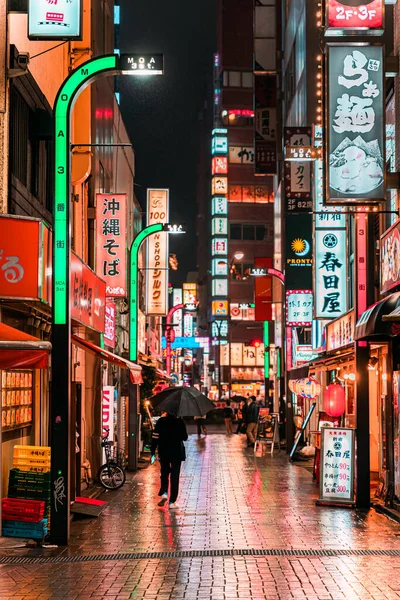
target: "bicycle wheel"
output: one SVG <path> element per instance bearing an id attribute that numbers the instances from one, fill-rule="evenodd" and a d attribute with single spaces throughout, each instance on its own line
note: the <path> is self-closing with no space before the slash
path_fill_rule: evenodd
<path id="1" fill-rule="evenodd" d="M 118 465 L 114 463 L 109 463 L 102 466 L 99 471 L 99 479 L 102 486 L 106 489 L 111 490 L 115 490 L 121 488 L 125 482 L 126 478 L 125 472 Z"/>

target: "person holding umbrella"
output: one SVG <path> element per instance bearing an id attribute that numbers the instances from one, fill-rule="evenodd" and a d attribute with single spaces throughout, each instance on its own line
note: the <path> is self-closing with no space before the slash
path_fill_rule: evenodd
<path id="1" fill-rule="evenodd" d="M 161 466 L 161 485 L 159 493 L 160 499 L 158 505 L 163 506 L 168 500 L 168 488 L 170 483 L 169 507 L 173 509 L 177 508 L 176 500 L 179 492 L 179 480 L 181 464 L 186 458 L 184 443 L 188 438 L 185 422 L 179 417 L 188 416 L 203 416 L 215 407 L 206 397 L 193 387 L 177 387 L 164 390 L 152 398 L 152 404 L 154 408 L 162 412 L 162 417 L 158 420 L 153 433 L 151 448 L 151 464 L 155 462 L 155 454 L 157 447 Z"/>
<path id="2" fill-rule="evenodd" d="M 152 465 L 154 462 L 157 447 L 161 468 L 161 484 L 158 496 L 162 496 L 157 506 L 162 506 L 168 501 L 168 489 L 170 487 L 169 508 L 173 509 L 178 508 L 176 501 L 179 491 L 179 480 L 182 461 L 186 458 L 185 448 L 183 442 L 187 440 L 188 436 L 185 424 L 183 420 L 165 412 L 158 421 L 153 432 L 151 447 Z"/>

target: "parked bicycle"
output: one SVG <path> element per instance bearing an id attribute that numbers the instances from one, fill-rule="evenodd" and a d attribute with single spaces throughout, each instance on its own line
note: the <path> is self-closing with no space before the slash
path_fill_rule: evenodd
<path id="1" fill-rule="evenodd" d="M 125 466 L 125 453 L 114 446 L 114 442 L 108 439 L 109 435 L 109 429 L 104 428 L 105 433 L 101 445 L 105 449 L 106 462 L 100 468 L 98 477 L 102 486 L 108 490 L 115 490 L 121 488 L 126 481 Z"/>

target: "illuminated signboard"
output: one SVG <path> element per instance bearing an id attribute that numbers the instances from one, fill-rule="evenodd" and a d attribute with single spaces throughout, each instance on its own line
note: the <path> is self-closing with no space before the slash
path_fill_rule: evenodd
<path id="1" fill-rule="evenodd" d="M 214 176 L 212 180 L 212 195 L 225 194 L 229 193 L 228 192 L 228 178 L 224 176 Z"/>
<path id="2" fill-rule="evenodd" d="M 313 314 L 313 292 L 310 290 L 288 290 L 286 293 L 286 323 L 288 327 L 308 326 L 312 326 Z"/>
<path id="3" fill-rule="evenodd" d="M 183 322 L 183 333 L 184 337 L 192 337 L 194 332 L 194 321 L 193 314 L 189 313 L 184 313 Z"/>
<path id="4" fill-rule="evenodd" d="M 226 320 L 217 320 L 219 321 L 214 321 L 212 324 L 212 337 L 216 338 L 221 337 L 227 337 L 228 333 L 228 321 Z"/>
<path id="5" fill-rule="evenodd" d="M 163 75 L 163 54 L 145 54 L 141 55 L 137 54 L 122 54 L 119 60 L 120 71 L 124 74 L 141 76 L 150 75 Z"/>
<path id="6" fill-rule="evenodd" d="M 230 314 L 232 320 L 238 320 L 255 321 L 255 303 L 230 303 Z"/>
<path id="7" fill-rule="evenodd" d="M 397 221 L 392 227 L 385 232 L 381 238 L 380 246 L 381 248 L 381 267 L 380 272 L 381 278 L 380 285 L 382 294 L 400 285 L 400 221 Z"/>
<path id="8" fill-rule="evenodd" d="M 174 311 L 172 319 L 173 319 L 174 330 L 177 337 L 181 337 L 183 333 L 182 323 L 183 319 L 183 313 L 182 309 Z M 173 307 L 174 307 L 183 303 L 183 292 L 181 288 L 173 288 Z"/>
<path id="9" fill-rule="evenodd" d="M 183 336 L 174 338 L 176 339 L 171 344 L 171 349 L 189 349 L 202 348 L 207 352 L 209 348 L 209 337 L 181 337 Z M 166 347 L 166 339 L 164 336 L 162 339 L 162 348 L 165 349 Z"/>
<path id="10" fill-rule="evenodd" d="M 322 427 L 321 432 L 322 443 L 321 458 L 320 495 L 319 502 L 339 504 L 344 503 L 351 504 L 354 499 L 354 478 L 355 444 L 355 429 L 345 428 L 340 428 Z"/>
<path id="11" fill-rule="evenodd" d="M 218 255 L 225 256 L 227 255 L 228 242 L 227 238 L 216 238 L 212 240 L 212 255 L 214 256 Z"/>
<path id="12" fill-rule="evenodd" d="M 327 202 L 340 204 L 385 201 L 384 135 L 384 104 L 385 96 L 383 84 L 384 70 L 383 47 L 378 45 L 328 45 L 328 81 L 329 87 L 327 141 Z"/>
<path id="13" fill-rule="evenodd" d="M 212 214 L 213 216 L 218 215 L 227 215 L 228 213 L 228 201 L 226 197 L 219 197 L 217 196 L 212 198 Z"/>
<path id="14" fill-rule="evenodd" d="M 286 234 L 285 238 L 286 254 L 286 262 L 285 279 L 287 288 L 299 290 L 304 289 L 311 289 L 313 286 L 312 270 L 313 260 L 313 246 L 312 215 L 306 214 L 298 214 L 288 213 L 286 220 Z"/>
<path id="15" fill-rule="evenodd" d="M 219 129 L 213 130 L 212 145 L 212 156 L 219 154 L 226 155 L 228 152 L 228 144 L 227 129 Z"/>
<path id="16" fill-rule="evenodd" d="M 228 261 L 225 259 L 212 259 L 212 276 L 227 276 L 228 274 Z"/>
<path id="17" fill-rule="evenodd" d="M 168 310 L 167 304 L 168 290 L 168 234 L 164 232 L 158 232 L 149 237 L 147 242 L 146 265 L 146 314 L 153 316 L 163 316 L 167 314 Z M 168 222 L 169 206 L 169 190 L 165 189 L 147 189 L 147 225 L 152 225 L 156 223 L 160 223 L 164 224 Z"/>
<path id="18" fill-rule="evenodd" d="M 226 156 L 215 156 L 212 160 L 212 175 L 219 174 L 226 174 L 228 170 L 228 160 Z"/>
<path id="19" fill-rule="evenodd" d="M 29 0 L 28 5 L 28 35 L 29 39 L 38 40 L 52 40 L 56 39 L 69 40 L 79 40 L 82 36 L 82 0 Z"/>
<path id="20" fill-rule="evenodd" d="M 116 307 L 115 303 L 111 300 L 107 299 L 105 307 L 105 318 L 104 339 L 105 343 L 109 346 L 113 348 L 115 347 L 116 339 Z"/>
<path id="21" fill-rule="evenodd" d="M 322 151 L 316 147 L 310 146 L 305 146 L 301 147 L 297 146 L 285 146 L 285 160 L 292 161 L 309 161 L 317 159 L 322 157 Z"/>
<path id="22" fill-rule="evenodd" d="M 212 296 L 215 297 L 227 297 L 228 293 L 228 280 L 226 279 L 213 279 L 212 282 Z"/>
<path id="23" fill-rule="evenodd" d="M 347 282 L 348 272 L 347 268 L 346 233 L 346 228 L 339 229 L 315 229 L 315 236 L 315 317 L 322 319 L 333 319 L 340 316 L 346 312 L 347 308 Z"/>
<path id="24" fill-rule="evenodd" d="M 363 34 L 368 33 L 373 34 L 382 33 L 382 31 L 377 32 L 372 30 L 382 30 L 384 23 L 384 0 L 326 0 L 327 20 L 327 24 L 328 28 L 326 34 L 330 36 L 345 35 L 349 33 L 349 30 L 353 30 Z"/>
<path id="25" fill-rule="evenodd" d="M 227 316 L 229 311 L 229 304 L 227 300 L 217 300 L 212 302 L 212 315 L 215 316 Z"/>
<path id="26" fill-rule="evenodd" d="M 197 284 L 195 283 L 184 283 L 183 286 L 183 303 L 184 305 L 191 304 L 196 304 L 197 302 Z"/>
<path id="27" fill-rule="evenodd" d="M 107 285 L 107 297 L 125 297 L 127 294 L 127 283 L 126 279 L 127 275 L 126 252 L 127 239 L 126 222 L 126 194 L 96 194 L 96 273 L 105 280 Z"/>
<path id="28" fill-rule="evenodd" d="M 225 217 L 216 217 L 212 219 L 212 234 L 215 235 L 227 235 L 228 233 L 228 219 Z"/>
<path id="29" fill-rule="evenodd" d="M 286 158 L 284 165 L 285 175 L 285 193 L 287 210 L 295 212 L 309 212 L 312 208 L 312 169 L 311 158 L 307 155 L 312 154 L 311 148 L 312 138 L 312 131 L 310 127 L 284 128 L 284 139 Z"/>

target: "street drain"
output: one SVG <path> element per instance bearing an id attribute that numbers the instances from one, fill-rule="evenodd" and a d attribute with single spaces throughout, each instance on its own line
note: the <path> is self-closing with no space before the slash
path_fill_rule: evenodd
<path id="1" fill-rule="evenodd" d="M 361 557 L 366 556 L 377 557 L 381 556 L 400 557 L 400 550 L 378 550 L 344 549 L 340 550 L 332 549 L 300 550 L 292 549 L 228 549 L 224 550 L 200 550 L 157 552 L 147 552 L 104 554 L 45 557 L 34 557 L 0 556 L 0 565 L 7 565 L 63 564 L 89 562 L 138 560 L 167 559 L 222 557 L 335 557 L 347 556 L 352 557 Z"/>

